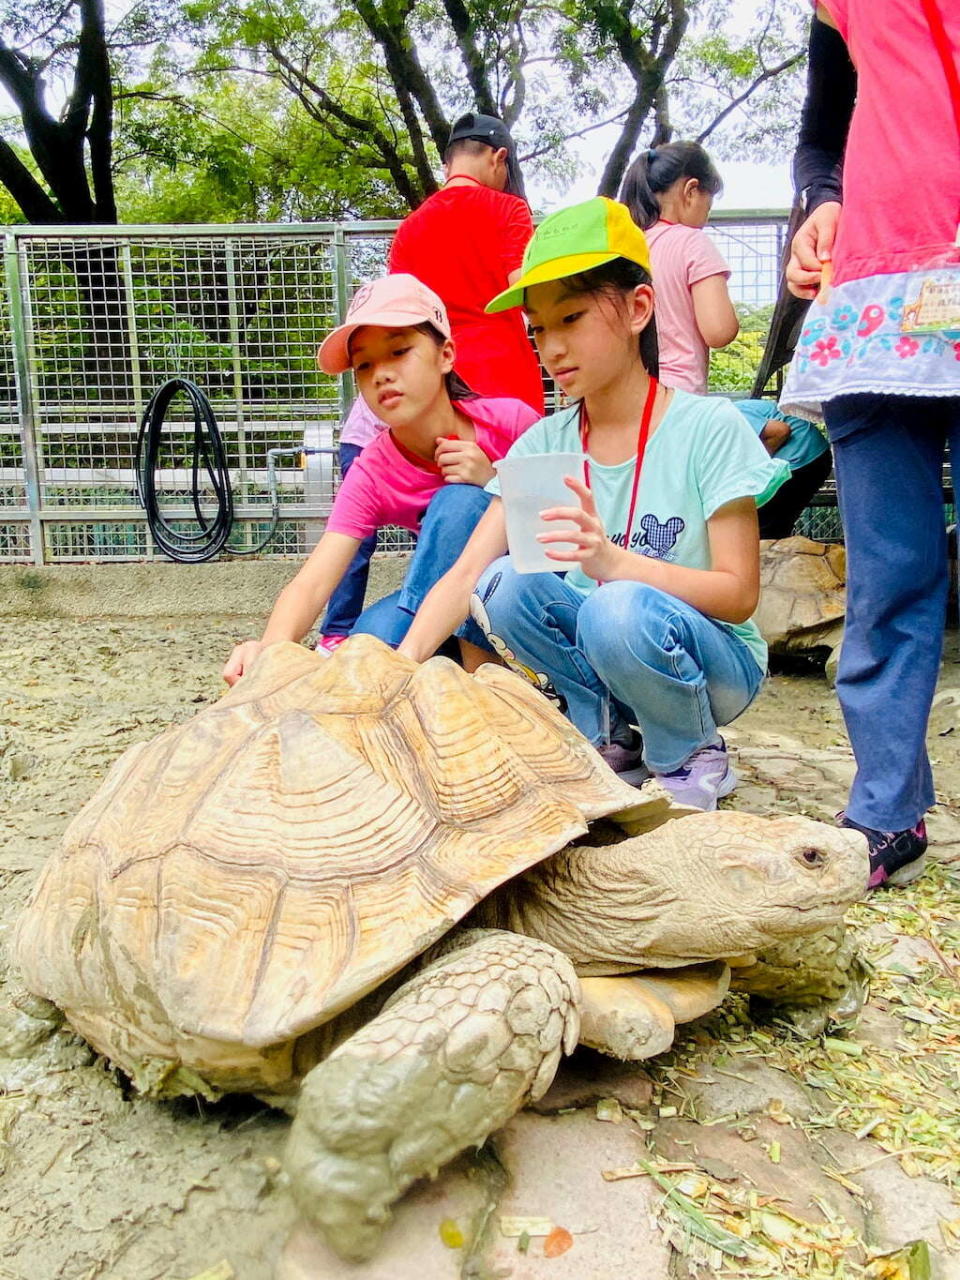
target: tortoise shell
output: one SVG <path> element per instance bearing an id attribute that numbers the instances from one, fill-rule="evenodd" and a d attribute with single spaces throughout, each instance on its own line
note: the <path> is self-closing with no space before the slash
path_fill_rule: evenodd
<path id="1" fill-rule="evenodd" d="M 833 645 L 842 626 L 846 607 L 845 592 L 846 572 L 844 546 L 820 543 L 801 536 L 761 542 L 760 599 L 754 619 L 772 650 L 801 650 L 827 643 Z"/>
<path id="2" fill-rule="evenodd" d="M 51 858 L 18 927 L 15 950 L 29 989 L 55 1002 L 86 1040 L 130 1071 L 156 1058 L 229 1077 L 230 1070 L 279 1079 L 292 1070 L 289 1054 L 270 1066 L 271 1050 L 332 1019 L 434 942 L 490 891 L 582 834 L 591 819 L 630 807 L 638 795 L 607 768 L 596 751 L 542 695 L 501 666 L 485 665 L 472 677 L 444 657 L 417 666 L 372 637 L 355 636 L 327 659 L 289 642 L 268 647 L 234 689 L 195 718 L 127 751 L 65 834 L 61 850 Z M 241 1044 L 265 1052 L 239 1054 Z"/>

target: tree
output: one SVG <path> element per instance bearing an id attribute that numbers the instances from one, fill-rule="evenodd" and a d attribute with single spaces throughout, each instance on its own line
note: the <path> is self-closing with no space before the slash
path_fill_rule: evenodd
<path id="1" fill-rule="evenodd" d="M 342 145 L 305 114 L 277 81 L 228 73 L 203 78 L 191 94 L 149 89 L 142 83 L 129 98 L 119 94 L 116 157 L 118 202 L 126 221 L 147 223 L 333 221 L 355 218 L 391 218 L 403 215 L 404 204 L 387 175 L 346 162 Z M 161 75 L 158 84 L 170 83 Z"/>
<path id="2" fill-rule="evenodd" d="M 569 170 L 568 142 L 605 126 L 617 131 L 600 180 L 600 192 L 613 196 L 645 127 L 653 144 L 672 137 L 674 107 L 686 131 L 710 138 L 727 120 L 742 119 L 745 103 L 754 104 L 802 58 L 800 7 L 769 0 L 750 31 L 736 36 L 720 0 L 556 0 L 548 5 L 528 0 L 278 0 L 266 6 L 254 0 L 191 0 L 187 9 L 205 51 L 196 70 L 243 72 L 274 78 L 290 92 L 306 114 L 342 145 L 352 164 L 384 174 L 409 208 L 436 189 L 436 158 L 445 145 L 452 117 L 471 107 L 500 114 L 512 128 L 529 163 Z"/>
<path id="3" fill-rule="evenodd" d="M 399 214 L 436 189 L 438 162 L 452 119 L 470 107 L 496 112 L 511 126 L 528 170 L 562 185 L 573 175 L 584 138 L 593 135 L 606 152 L 599 190 L 614 196 L 636 146 L 666 141 L 676 133 L 707 139 L 718 151 L 761 152 L 794 115 L 796 78 L 789 75 L 802 55 L 800 0 L 764 0 L 748 31 L 721 0 L 409 0 L 141 0 L 108 30 L 101 0 L 27 0 L 22 12 L 0 0 L 0 78 L 17 108 L 16 126 L 0 138 L 0 182 L 16 201 L 24 220 L 36 222 L 108 222 L 123 217 L 164 217 L 172 220 L 329 218 Z"/>
<path id="4" fill-rule="evenodd" d="M 115 222 L 117 215 L 113 183 L 112 160 L 113 87 L 102 0 L 71 0 L 65 5 L 45 0 L 24 10 L 9 0 L 0 20 L 0 81 L 18 110 L 34 169 L 30 169 L 9 141 L 0 137 L 0 180 L 13 197 L 28 221 L 35 223 Z M 67 74 L 71 58 L 73 63 L 65 105 L 58 118 L 53 115 L 48 102 L 49 76 Z"/>
<path id="5" fill-rule="evenodd" d="M 4 0 L 0 15 L 0 82 L 16 108 L 25 149 L 9 138 L 0 137 L 0 180 L 28 222 L 38 224 L 115 223 L 117 219 L 113 158 L 114 98 L 119 65 L 148 36 L 153 14 L 147 8 L 111 35 L 120 57 L 112 59 L 102 0 L 27 0 L 26 7 Z M 69 298 L 75 288 L 81 311 L 85 371 L 102 379 L 104 395 L 127 398 L 131 364 L 124 331 L 126 293 L 115 244 L 78 241 L 62 246 L 56 266 L 50 269 L 48 288 Z M 62 108 L 55 114 L 51 99 L 62 97 Z"/>

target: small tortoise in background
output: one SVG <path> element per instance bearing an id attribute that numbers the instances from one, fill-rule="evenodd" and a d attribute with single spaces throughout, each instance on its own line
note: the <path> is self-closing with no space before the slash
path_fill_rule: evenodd
<path id="1" fill-rule="evenodd" d="M 837 544 L 826 544 L 798 536 L 761 542 L 761 588 L 759 604 L 754 617 L 773 655 L 811 653 L 817 650 L 825 650 L 827 676 L 833 683 L 843 634 L 846 605 L 846 563 L 844 546 Z"/>
<path id="2" fill-rule="evenodd" d="M 56 1002 L 79 1033 L 154 1095 L 246 1090 L 283 1105 L 303 1086 L 287 1160 L 301 1211 L 346 1258 L 373 1252 L 394 1200 L 412 1183 L 487 1135 L 549 1086 L 563 1052 L 581 1040 L 623 1058 L 644 1058 L 669 1047 L 676 1023 L 714 1008 L 728 988 L 733 960 L 761 995 L 771 972 L 778 1000 L 836 998 L 844 978 L 819 962 L 824 934 L 837 935 L 844 909 L 864 892 L 867 862 L 863 837 L 802 818 L 765 819 L 731 812 L 675 816 L 664 793 L 626 787 L 549 701 L 508 670 L 488 664 L 471 677 L 442 657 L 418 666 L 371 638 L 358 635 L 325 660 L 291 643 L 271 646 L 220 703 L 125 754 L 67 832 L 17 928 L 16 953 L 29 990 Z M 807 978 L 804 939 L 809 945 L 815 981 Z M 613 814 L 625 830 L 600 821 Z"/>

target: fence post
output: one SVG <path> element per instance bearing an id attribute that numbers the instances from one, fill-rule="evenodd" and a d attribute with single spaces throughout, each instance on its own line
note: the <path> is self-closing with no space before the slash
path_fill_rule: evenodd
<path id="1" fill-rule="evenodd" d="M 10 308 L 11 336 L 14 354 L 15 382 L 20 424 L 20 440 L 25 479 L 26 498 L 30 517 L 31 556 L 34 564 L 41 565 L 45 563 L 45 552 L 41 514 L 41 494 L 36 437 L 36 429 L 31 380 L 29 374 L 28 354 L 17 238 L 15 232 L 8 232 L 4 239 L 5 278 Z"/>
<path id="2" fill-rule="evenodd" d="M 336 227 L 333 234 L 333 246 L 334 272 L 337 324 L 342 323 L 345 318 L 349 303 L 349 273 L 347 245 L 343 225 Z M 345 422 L 355 399 L 352 375 L 348 374 L 339 377 L 339 403 L 341 423 Z"/>
<path id="3" fill-rule="evenodd" d="M 241 500 L 245 503 L 248 497 L 248 465 L 245 423 L 238 300 L 236 275 L 235 242 L 232 237 L 227 237 L 224 243 L 228 304 L 228 317 L 232 356 L 233 388 L 237 433 L 237 459 Z"/>
<path id="4" fill-rule="evenodd" d="M 121 246 L 121 259 L 124 284 L 126 321 L 133 384 L 132 388 L 135 416 L 138 423 L 142 418 L 146 403 L 142 379 L 134 295 L 134 282 L 130 242 L 125 240 Z"/>

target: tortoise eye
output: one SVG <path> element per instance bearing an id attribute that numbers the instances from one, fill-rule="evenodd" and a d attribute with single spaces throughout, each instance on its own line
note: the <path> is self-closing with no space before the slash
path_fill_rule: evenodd
<path id="1" fill-rule="evenodd" d="M 809 847 L 801 851 L 797 856 L 798 860 L 802 862 L 805 866 L 812 868 L 819 867 L 825 864 L 826 859 L 821 851 L 813 847 Z"/>

